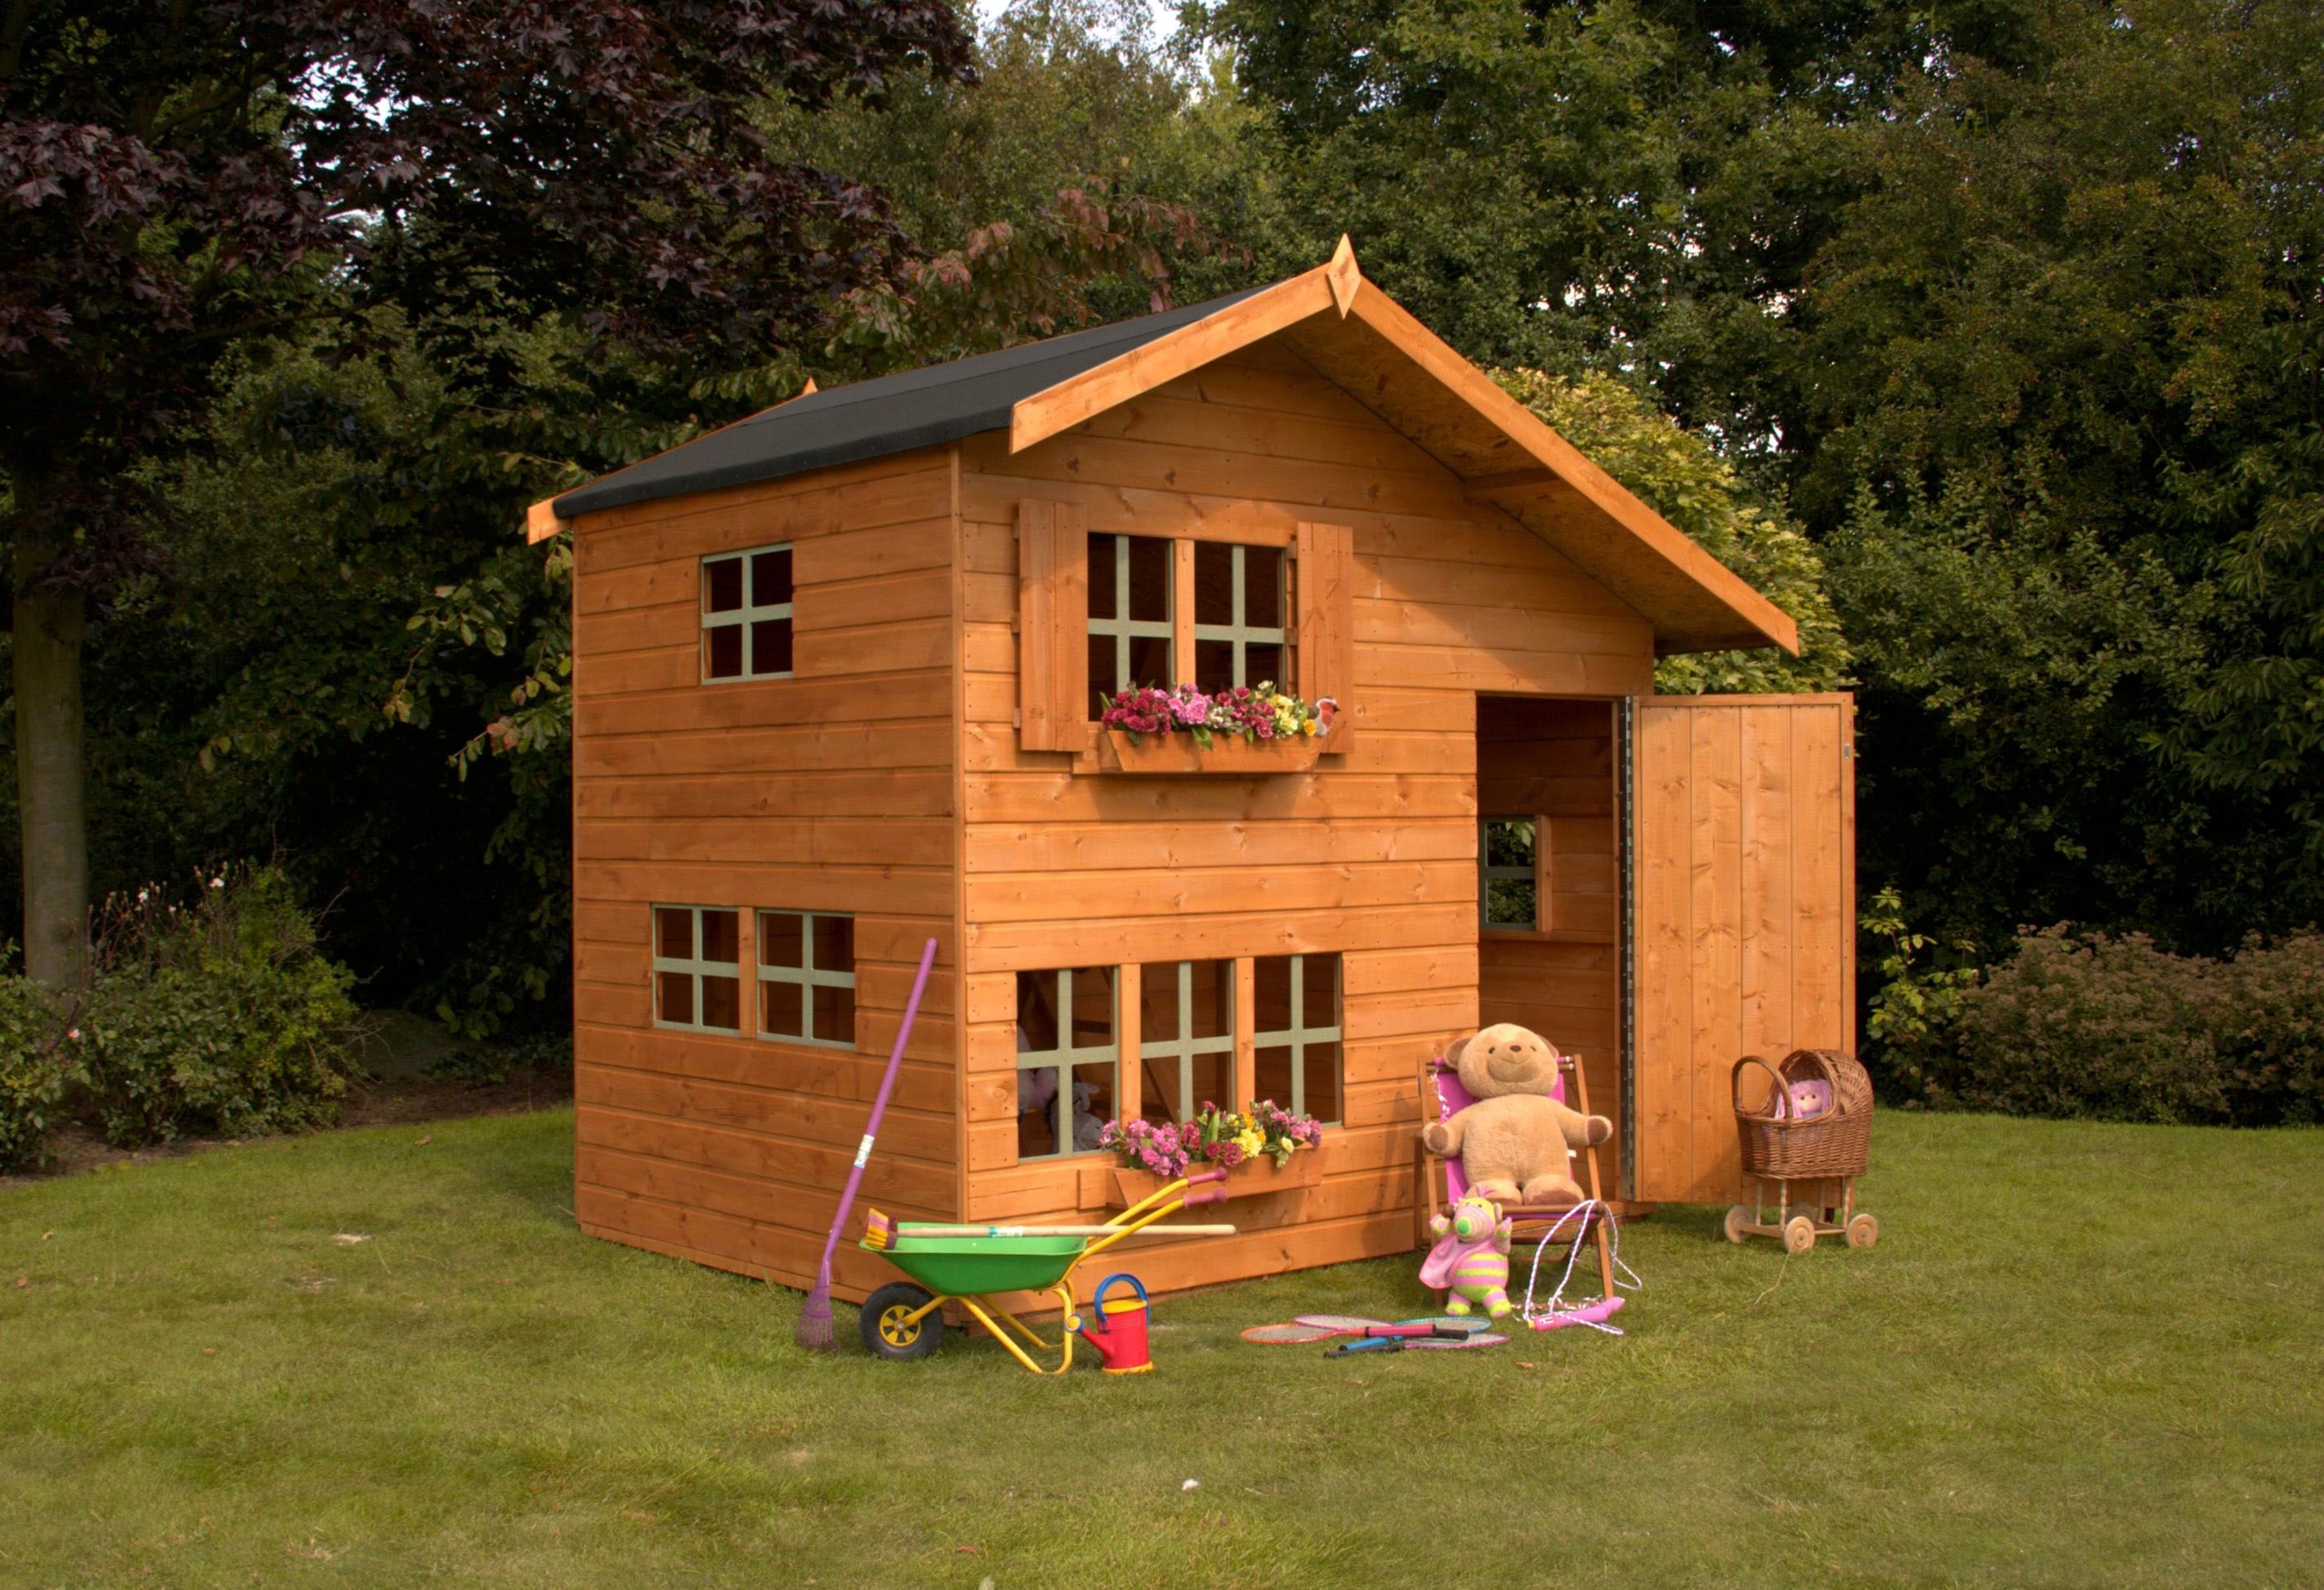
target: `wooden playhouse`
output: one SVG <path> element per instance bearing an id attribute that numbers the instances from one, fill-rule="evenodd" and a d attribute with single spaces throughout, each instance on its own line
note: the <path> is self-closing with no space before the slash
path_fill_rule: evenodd
<path id="1" fill-rule="evenodd" d="M 1854 1045 L 1852 727 L 1847 696 L 1658 697 L 1658 654 L 1797 644 L 1788 618 L 1620 488 L 1363 278 L 1345 244 L 1329 265 L 1257 291 L 796 400 L 536 508 L 535 535 L 571 528 L 574 566 L 576 1213 L 586 1232 L 800 1287 L 809 1283 L 926 937 L 941 949 L 866 1183 L 866 1200 L 901 1218 L 1009 1221 L 1100 1219 L 1123 1198 L 1109 1157 L 1088 1151 L 1098 1121 L 1270 1097 L 1332 1123 L 1288 1174 L 1237 1172 L 1234 1239 L 1140 1247 L 1137 1269 L 1159 1290 L 1405 1250 L 1413 1245 L 1419 1072 L 1447 1041 L 1485 1021 L 1517 1020 L 1583 1058 L 1593 1103 L 1618 1121 L 1610 1170 L 1622 1203 L 1730 1200 L 1739 1181 L 1728 1072 L 1739 1054 Z M 1096 694 L 1118 684 L 1265 679 L 1343 703 L 1341 725 L 1321 741 L 1196 755 L 1097 727 Z M 836 1290 L 855 1299 L 892 1275 L 879 1258 L 842 1245 Z"/>

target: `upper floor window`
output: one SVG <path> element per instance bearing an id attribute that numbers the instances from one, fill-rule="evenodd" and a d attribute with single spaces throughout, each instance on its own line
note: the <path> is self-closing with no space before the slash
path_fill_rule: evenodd
<path id="1" fill-rule="evenodd" d="M 1488 930 L 1533 930 L 1540 924 L 1538 852 L 1538 825 L 1534 818 L 1486 817 L 1480 820 L 1480 890 L 1482 926 Z"/>
<path id="2" fill-rule="evenodd" d="M 793 548 L 785 545 L 703 558 L 701 567 L 703 676 L 706 681 L 790 676 L 793 672 Z"/>
<path id="3" fill-rule="evenodd" d="M 1206 693 L 1266 682 L 1291 686 L 1285 668 L 1288 635 L 1285 620 L 1285 559 L 1283 548 L 1204 541 L 1194 546 L 1195 608 L 1193 634 L 1196 685 Z"/>
<path id="4" fill-rule="evenodd" d="M 1241 1102 L 1233 1099 L 1234 1044 L 1234 962 L 1222 960 L 1147 964 L 1141 971 L 1139 1058 L 1143 1114 L 1157 1121 L 1182 1121 L 1192 1118 L 1206 1101 L 1234 1110 Z"/>
<path id="5" fill-rule="evenodd" d="M 1347 751 L 1354 733 L 1354 615 L 1359 579 L 1351 526 L 1300 522 L 1284 544 L 1260 545 L 1090 530 L 1087 503 L 1028 497 L 1018 503 L 1017 723 L 1019 745 L 1026 750 L 1082 753 L 1093 749 L 1092 722 L 1107 698 L 1126 688 L 1196 686 L 1208 693 L 1269 682 L 1312 701 L 1330 696 L 1341 707 L 1325 754 Z"/>
<path id="6" fill-rule="evenodd" d="M 758 914 L 758 973 L 761 1038 L 849 1048 L 855 1043 L 855 966 L 852 916 L 842 914 L 764 910 Z"/>
<path id="7" fill-rule="evenodd" d="M 1093 533 L 1088 537 L 1088 654 L 1093 719 L 1118 691 L 1141 686 L 1167 688 L 1175 684 L 1173 662 L 1172 542 L 1165 538 Z"/>
<path id="8" fill-rule="evenodd" d="M 1341 956 L 1335 953 L 1256 958 L 1254 968 L 1255 1077 L 1258 1096 L 1328 1123 L 1338 1122 L 1342 1112 Z"/>
<path id="9" fill-rule="evenodd" d="M 658 905 L 654 907 L 653 969 L 656 1022 L 660 1026 L 730 1032 L 740 1032 L 739 912 L 729 908 Z"/>
<path id="10" fill-rule="evenodd" d="M 1087 967 L 1017 973 L 1018 1154 L 1020 1160 L 1097 1150 L 1103 1125 L 1115 1115 L 1119 1056 L 1114 967 Z"/>

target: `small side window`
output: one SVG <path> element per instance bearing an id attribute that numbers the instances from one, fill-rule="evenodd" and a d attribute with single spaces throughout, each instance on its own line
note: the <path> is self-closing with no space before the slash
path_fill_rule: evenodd
<path id="1" fill-rule="evenodd" d="M 735 909 L 658 905 L 653 907 L 654 936 L 652 964 L 657 1026 L 734 1033 L 740 1032 L 739 914 Z"/>
<path id="2" fill-rule="evenodd" d="M 703 558 L 701 568 L 703 678 L 706 681 L 790 676 L 793 673 L 793 548 L 786 545 Z"/>
<path id="3" fill-rule="evenodd" d="M 1487 817 L 1481 820 L 1480 844 L 1482 928 L 1495 931 L 1532 931 L 1541 925 L 1537 820 L 1531 817 Z"/>
<path id="4" fill-rule="evenodd" d="M 765 1039 L 852 1049 L 855 1043 L 855 969 L 852 915 L 768 910 L 758 914 L 759 1036 Z"/>

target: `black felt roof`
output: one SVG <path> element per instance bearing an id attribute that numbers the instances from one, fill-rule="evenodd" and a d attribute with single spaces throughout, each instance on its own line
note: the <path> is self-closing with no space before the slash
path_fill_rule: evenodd
<path id="1" fill-rule="evenodd" d="M 740 485 L 918 448 L 1009 426 L 1015 403 L 1250 295 L 1247 291 L 1049 340 L 806 395 L 557 497 L 554 510 L 560 518 L 674 496 Z"/>

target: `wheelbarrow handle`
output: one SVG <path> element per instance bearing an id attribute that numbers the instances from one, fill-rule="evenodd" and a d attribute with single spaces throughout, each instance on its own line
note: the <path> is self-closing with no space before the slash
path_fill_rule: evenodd
<path id="1" fill-rule="evenodd" d="M 1230 1195 L 1228 1190 L 1223 1186 L 1210 1186 L 1188 1190 L 1180 1200 L 1184 1206 L 1188 1207 L 1227 1200 Z"/>
<path id="2" fill-rule="evenodd" d="M 1206 1183 L 1222 1182 L 1227 1179 L 1228 1171 L 1224 1169 L 1214 1169 L 1189 1175 L 1183 1180 L 1189 1187 Z"/>

